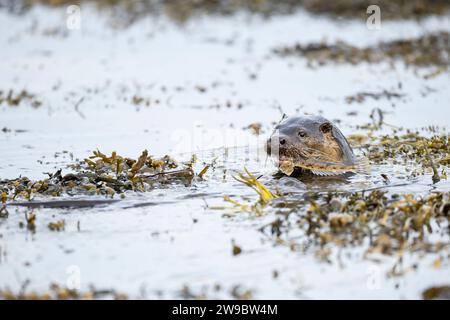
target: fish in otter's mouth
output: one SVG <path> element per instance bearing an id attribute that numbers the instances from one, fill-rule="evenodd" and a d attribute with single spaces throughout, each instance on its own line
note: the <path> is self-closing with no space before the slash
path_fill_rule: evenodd
<path id="1" fill-rule="evenodd" d="M 328 120 L 320 116 L 305 115 L 285 118 L 275 127 L 275 131 L 267 142 L 266 147 L 267 152 L 276 162 L 281 172 L 290 175 L 294 172 L 295 168 L 306 170 L 318 175 L 337 175 L 345 173 L 351 173 L 366 172 L 368 168 L 367 162 L 362 159 L 357 159 L 347 140 L 336 126 Z"/>

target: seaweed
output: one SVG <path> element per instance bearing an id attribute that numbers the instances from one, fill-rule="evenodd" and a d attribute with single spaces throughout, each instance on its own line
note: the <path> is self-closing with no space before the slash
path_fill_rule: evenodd
<path id="1" fill-rule="evenodd" d="M 130 191 L 143 192 L 166 186 L 174 183 L 188 185 L 192 182 L 194 174 L 191 166 L 187 164 L 180 167 L 171 157 L 153 158 L 145 149 L 137 160 L 119 155 L 115 152 L 108 156 L 97 150 L 90 157 L 69 166 L 73 172 L 63 175 L 61 169 L 49 174 L 47 179 L 33 181 L 25 177 L 9 180 L 0 180 L 0 189 L 3 201 L 21 198 L 31 200 L 35 195 L 56 197 L 64 195 L 103 195 L 107 197 L 113 197 L 117 194 L 123 196 L 125 192 Z"/>
<path id="2" fill-rule="evenodd" d="M 6 300 L 81 300 L 104 299 L 108 299 L 123 300 L 128 299 L 127 295 L 117 291 L 108 289 L 99 290 L 92 286 L 86 291 L 82 291 L 76 290 L 54 283 L 49 286 L 49 290 L 45 292 L 39 292 L 28 290 L 27 288 L 30 282 L 26 281 L 18 292 L 14 292 L 7 288 L 4 289 L 0 289 L 0 298 Z"/>
<path id="3" fill-rule="evenodd" d="M 63 231 L 65 228 L 65 221 L 64 219 L 53 222 L 50 222 L 48 225 L 49 230 L 54 231 Z"/>
<path id="4" fill-rule="evenodd" d="M 357 47 L 341 41 L 336 42 L 335 44 L 319 43 L 311 43 L 306 45 L 300 44 L 276 48 L 272 51 L 281 57 L 298 56 L 306 58 L 309 66 L 322 66 L 330 63 L 341 64 L 350 64 L 392 62 L 399 60 L 403 61 L 406 65 L 416 67 L 435 67 L 439 70 L 448 68 L 450 64 L 450 34 L 446 31 L 437 31 L 416 38 L 396 40 L 385 42 L 381 42 L 374 46 L 362 47 Z"/>
<path id="5" fill-rule="evenodd" d="M 347 17 L 363 19 L 367 18 L 367 8 L 371 5 L 378 5 L 382 9 L 383 19 L 401 19 L 420 18 L 432 15 L 443 15 L 449 12 L 450 4 L 445 0 L 413 0 L 409 1 L 399 0 L 338 0 L 334 1 L 322 0 L 233 0 L 229 1 L 217 0 L 153 0 L 137 1 L 115 0 L 22 0 L 20 1 L 10 1 L 3 4 L 11 12 L 21 13 L 38 4 L 58 7 L 76 4 L 81 5 L 91 3 L 101 10 L 109 9 L 113 19 L 114 25 L 128 26 L 139 20 L 149 16 L 157 16 L 164 15 L 177 23 L 183 23 L 190 19 L 206 14 L 224 16 L 242 12 L 258 15 L 264 17 L 291 14 L 302 8 L 314 14 L 327 15 L 333 18 Z"/>
<path id="6" fill-rule="evenodd" d="M 374 99 L 375 100 L 379 100 L 383 98 L 388 99 L 386 100 L 397 99 L 404 97 L 406 95 L 399 93 L 393 91 L 383 90 L 380 92 L 359 92 L 353 95 L 347 96 L 344 100 L 349 104 L 351 104 L 355 102 L 358 103 L 362 103 L 368 98 Z"/>
<path id="7" fill-rule="evenodd" d="M 273 193 L 266 187 L 253 175 L 245 168 L 245 174 L 241 173 L 238 174 L 238 177 L 234 177 L 237 181 L 241 182 L 254 190 L 259 196 L 259 202 L 264 205 L 271 201 L 272 200 L 278 197 L 277 195 Z"/>
<path id="8" fill-rule="evenodd" d="M 367 8 L 371 5 L 378 5 L 381 9 L 383 19 L 400 19 L 419 18 L 430 15 L 440 15 L 447 14 L 450 8 L 449 2 L 445 0 L 435 0 L 431 1 L 425 0 L 410 0 L 406 1 L 402 0 L 336 0 L 332 1 L 322 0 L 304 0 L 302 3 L 306 9 L 313 13 L 329 15 L 333 17 L 367 18 Z"/>
<path id="9" fill-rule="evenodd" d="M 261 231 L 268 235 L 274 236 L 278 243 L 288 243 L 294 250 L 310 247 L 313 242 L 319 249 L 328 248 L 332 244 L 339 246 L 360 246 L 367 245 L 366 258 L 373 254 L 381 253 L 387 255 L 402 254 L 406 251 L 438 252 L 445 248 L 449 248 L 450 243 L 430 241 L 427 235 L 433 232 L 431 221 L 448 221 L 448 209 L 450 201 L 450 192 L 434 192 L 424 196 L 416 196 L 409 194 L 389 196 L 386 191 L 376 190 L 368 193 L 359 192 L 345 194 L 316 194 L 316 199 L 305 200 L 305 204 L 300 202 L 292 203 L 293 207 L 287 215 L 281 215 L 281 209 L 274 207 L 276 212 L 280 211 L 280 215 L 274 222 L 263 227 Z M 286 236 L 297 228 L 305 235 L 300 242 L 287 238 L 281 241 L 284 235 Z"/>
<path id="10" fill-rule="evenodd" d="M 263 133 L 262 126 L 262 124 L 258 122 L 254 122 L 256 123 L 253 123 L 244 128 L 244 129 L 248 130 L 253 134 L 257 136 Z"/>
<path id="11" fill-rule="evenodd" d="M 401 164 L 406 167 L 410 168 L 410 177 L 414 177 L 432 172 L 432 177 L 433 183 L 437 183 L 441 179 L 447 179 L 448 162 L 450 151 L 450 135 L 445 133 L 441 134 L 434 134 L 429 137 L 420 135 L 419 132 L 407 130 L 402 132 L 402 130 L 398 130 L 391 134 L 376 136 L 372 134 L 366 135 L 349 136 L 349 140 L 355 148 L 361 149 L 372 163 L 381 164 Z"/>
<path id="12" fill-rule="evenodd" d="M 16 107 L 20 105 L 25 102 L 28 102 L 32 107 L 36 108 L 41 107 L 42 103 L 36 96 L 36 95 L 31 93 L 24 89 L 19 92 L 15 92 L 15 91 L 11 89 L 6 93 L 4 93 L 1 89 L 0 92 L 0 106 L 4 103 L 9 106 L 12 107 Z M 6 132 L 7 128 L 3 128 L 4 132 Z"/>
<path id="13" fill-rule="evenodd" d="M 236 244 L 234 240 L 232 240 L 232 252 L 233 256 L 236 256 L 241 254 L 242 252 L 242 248 Z"/>
<path id="14" fill-rule="evenodd" d="M 229 295 L 232 299 L 241 300 L 249 300 L 253 298 L 254 291 L 250 289 L 245 288 L 241 285 L 233 285 L 225 291 L 221 284 L 217 283 L 212 286 L 204 286 L 199 290 L 195 290 L 188 286 L 189 285 L 185 285 L 176 293 L 181 299 L 192 300 L 196 300 L 217 299 L 216 294 L 221 292 Z"/>
<path id="15" fill-rule="evenodd" d="M 432 287 L 427 289 L 423 291 L 422 296 L 424 300 L 450 300 L 450 286 L 435 286 L 437 287 Z"/>
<path id="16" fill-rule="evenodd" d="M 351 246 L 366 247 L 365 257 L 370 258 L 373 254 L 396 255 L 400 256 L 405 252 L 437 252 L 450 247 L 450 243 L 430 240 L 429 234 L 433 233 L 432 223 L 449 224 L 450 192 L 434 191 L 424 195 L 416 194 L 391 194 L 381 189 L 389 182 L 389 177 L 381 172 L 385 184 L 377 188 L 355 192 L 305 192 L 301 198 L 277 195 L 262 184 L 246 170 L 246 175 L 241 174 L 237 180 L 256 191 L 260 197 L 256 204 L 242 204 L 234 199 L 232 202 L 237 210 L 265 215 L 273 212 L 276 216 L 273 221 L 263 226 L 260 231 L 278 243 L 288 245 L 293 251 L 311 248 L 316 249 L 316 257 L 323 261 L 330 261 L 332 246 L 343 247 Z M 373 129 L 367 134 L 360 134 L 348 137 L 350 142 L 364 153 L 373 165 L 385 165 L 399 164 L 404 165 L 412 178 L 418 175 L 431 175 L 433 184 L 447 177 L 447 170 L 450 151 L 450 136 L 446 134 L 435 134 L 427 137 L 408 130 L 396 129 L 393 134 L 375 135 Z M 450 229 L 442 229 L 438 232 L 449 232 Z M 296 234 L 295 238 L 290 238 L 289 234 Z M 400 272 L 394 270 L 392 275 L 396 275 Z M 381 116 L 380 126 L 384 123 Z"/>

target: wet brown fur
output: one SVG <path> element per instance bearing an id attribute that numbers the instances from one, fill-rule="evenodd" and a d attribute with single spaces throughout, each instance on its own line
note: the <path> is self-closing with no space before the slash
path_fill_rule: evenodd
<path id="1" fill-rule="evenodd" d="M 305 116 L 289 118 L 283 121 L 275 128 L 278 132 L 278 136 L 274 133 L 267 143 L 267 150 L 268 154 L 274 156 L 271 152 L 272 143 L 278 144 L 278 152 L 280 163 L 286 161 L 292 162 L 294 166 L 317 170 L 326 171 L 343 172 L 355 170 L 355 164 L 352 151 L 345 138 L 335 126 L 331 122 L 320 116 Z M 345 154 L 343 148 L 347 147 L 350 151 Z M 280 143 L 276 140 L 271 140 L 275 138 L 279 139 Z"/>

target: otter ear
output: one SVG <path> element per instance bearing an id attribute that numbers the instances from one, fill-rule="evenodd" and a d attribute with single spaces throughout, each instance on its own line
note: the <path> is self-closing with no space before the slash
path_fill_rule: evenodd
<path id="1" fill-rule="evenodd" d="M 326 122 L 319 126 L 321 132 L 323 133 L 327 133 L 331 131 L 332 129 L 332 124 L 328 122 Z"/>

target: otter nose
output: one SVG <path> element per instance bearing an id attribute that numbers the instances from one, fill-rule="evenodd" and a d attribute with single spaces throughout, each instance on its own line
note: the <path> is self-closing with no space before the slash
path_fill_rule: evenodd
<path id="1" fill-rule="evenodd" d="M 289 137 L 288 137 L 284 135 L 279 135 L 277 134 L 270 137 L 266 143 L 266 150 L 267 154 L 271 155 L 273 152 L 278 153 L 278 151 L 287 148 L 290 142 L 289 141 Z"/>

